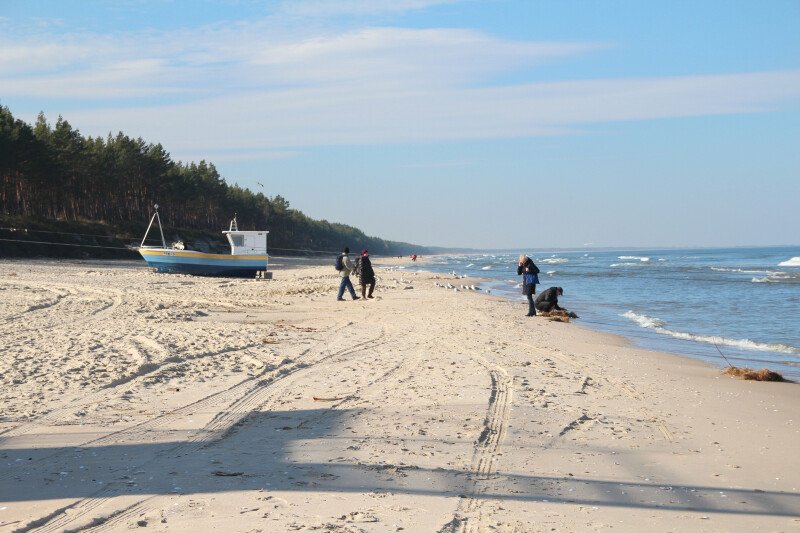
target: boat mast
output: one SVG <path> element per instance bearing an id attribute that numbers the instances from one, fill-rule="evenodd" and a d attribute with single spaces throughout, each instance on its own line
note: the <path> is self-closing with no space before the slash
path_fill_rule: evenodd
<path id="1" fill-rule="evenodd" d="M 157 219 L 161 237 L 162 243 L 163 248 L 167 248 L 165 239 L 158 211 L 158 204 L 154 204 L 155 213 L 151 219 L 145 234 L 141 243 L 139 247 L 143 247 L 154 220 Z"/>

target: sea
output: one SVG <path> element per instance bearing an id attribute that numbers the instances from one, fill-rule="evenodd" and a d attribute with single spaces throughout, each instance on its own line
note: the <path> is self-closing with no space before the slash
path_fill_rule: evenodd
<path id="1" fill-rule="evenodd" d="M 486 279 L 479 286 L 482 292 L 504 297 L 520 303 L 520 313 L 525 313 L 527 302 L 521 291 L 521 277 L 516 274 L 518 255 L 529 255 L 541 270 L 537 292 L 553 286 L 564 288 L 559 304 L 580 315 L 577 323 L 597 330 L 622 335 L 640 347 L 684 355 L 713 363 L 722 367 L 730 364 L 758 369 L 768 368 L 794 380 L 800 379 L 800 246 L 791 247 L 675 249 L 596 250 L 592 249 L 567 251 L 527 250 L 512 252 L 434 256 L 422 263 L 405 267 L 410 270 L 424 270 Z M 461 284 L 455 278 L 449 282 L 458 288 Z"/>

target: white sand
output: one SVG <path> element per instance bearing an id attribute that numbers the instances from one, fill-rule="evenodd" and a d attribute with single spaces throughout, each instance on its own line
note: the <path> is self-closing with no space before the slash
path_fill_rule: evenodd
<path id="1" fill-rule="evenodd" d="M 630 347 L 620 338 L 524 315 L 526 307 L 470 291 L 435 288 L 436 275 L 380 270 L 375 300 L 335 302 L 338 278 L 332 266 L 278 269 L 273 281 L 235 280 L 154 274 L 141 263 L 0 261 L 0 531 L 124 530 L 142 528 L 177 531 L 595 531 L 784 531 L 800 529 L 800 387 L 794 384 L 744 382 L 721 376 L 717 370 L 691 360 Z"/>

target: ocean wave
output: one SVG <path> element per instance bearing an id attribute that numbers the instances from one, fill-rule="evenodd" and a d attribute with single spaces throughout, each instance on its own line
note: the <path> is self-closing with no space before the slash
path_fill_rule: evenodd
<path id="1" fill-rule="evenodd" d="M 650 257 L 640 256 L 618 256 L 618 259 L 623 260 L 638 260 L 642 262 L 648 262 L 650 261 Z"/>
<path id="2" fill-rule="evenodd" d="M 550 270 L 552 271 L 547 271 L 546 274 L 551 275 L 551 276 L 557 273 L 557 271 L 555 270 Z"/>
<path id="3" fill-rule="evenodd" d="M 663 327 L 665 324 L 662 320 L 655 318 L 649 317 L 645 315 L 638 315 L 632 311 L 628 311 L 621 316 L 626 317 L 640 325 L 642 327 L 654 329 Z"/>
<path id="4" fill-rule="evenodd" d="M 772 272 L 765 270 L 747 270 L 738 268 L 716 267 L 710 267 L 711 271 L 724 272 L 742 273 L 755 274 L 769 274 Z"/>
<path id="5" fill-rule="evenodd" d="M 493 267 L 490 265 L 489 265 L 482 267 L 481 270 L 489 270 Z"/>
<path id="6" fill-rule="evenodd" d="M 540 261 L 540 263 L 551 264 L 560 264 L 565 263 L 569 261 L 570 260 L 566 258 L 550 257 L 552 258 L 547 258 Z"/>
<path id="7" fill-rule="evenodd" d="M 610 267 L 630 266 L 640 266 L 641 264 L 642 263 L 637 263 L 625 262 L 623 263 L 615 263 L 610 265 Z"/>
<path id="8" fill-rule="evenodd" d="M 800 257 L 792 257 L 792 258 L 786 261 L 783 261 L 777 265 L 783 267 L 800 266 Z"/>
<path id="9" fill-rule="evenodd" d="M 750 280 L 754 283 L 786 283 L 793 284 L 800 283 L 800 273 L 773 272 L 769 272 L 767 276 L 759 278 L 755 277 Z"/>
<path id="10" fill-rule="evenodd" d="M 465 266 L 467 267 L 464 268 L 469 268 L 474 266 L 474 263 L 471 263 Z"/>
<path id="11" fill-rule="evenodd" d="M 767 351 L 791 354 L 800 354 L 800 348 L 778 343 L 761 343 L 745 339 L 730 339 L 718 336 L 699 335 L 688 333 L 675 331 L 665 328 L 665 322 L 660 319 L 637 314 L 632 311 L 628 311 L 620 316 L 628 318 L 642 327 L 653 330 L 658 333 L 670 336 L 674 338 L 709 344 L 730 346 L 743 349 L 761 351 Z"/>

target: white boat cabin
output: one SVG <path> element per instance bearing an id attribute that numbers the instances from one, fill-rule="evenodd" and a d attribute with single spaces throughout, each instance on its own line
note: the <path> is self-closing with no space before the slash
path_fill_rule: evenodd
<path id="1" fill-rule="evenodd" d="M 268 231 L 239 231 L 236 219 L 235 217 L 231 222 L 229 230 L 221 232 L 227 236 L 231 249 L 231 255 L 267 255 L 267 237 Z"/>

